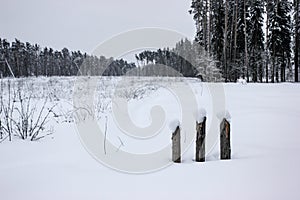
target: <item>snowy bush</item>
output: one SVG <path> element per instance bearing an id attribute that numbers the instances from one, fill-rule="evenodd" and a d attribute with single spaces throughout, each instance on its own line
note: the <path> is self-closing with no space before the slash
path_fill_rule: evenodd
<path id="1" fill-rule="evenodd" d="M 239 78 L 237 81 L 237 83 L 243 84 L 243 85 L 247 84 L 247 83 L 246 79 L 242 78 Z"/>

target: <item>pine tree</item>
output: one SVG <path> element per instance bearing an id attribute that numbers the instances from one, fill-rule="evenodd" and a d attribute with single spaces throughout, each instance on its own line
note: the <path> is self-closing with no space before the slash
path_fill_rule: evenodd
<path id="1" fill-rule="evenodd" d="M 225 9 L 224 16 L 225 14 L 224 31 L 224 38 L 223 55 L 223 62 L 224 67 L 223 72 L 225 80 L 226 83 L 228 80 L 228 64 L 227 57 L 228 41 L 228 22 L 229 8 L 229 1 L 227 0 L 225 0 L 225 6 L 224 4 Z"/>
<path id="2" fill-rule="evenodd" d="M 249 61 L 248 54 L 248 50 L 249 46 L 248 44 L 249 40 L 249 36 L 248 34 L 250 31 L 250 24 L 249 17 L 250 19 L 249 10 L 249 5 L 250 1 L 248 0 L 238 0 L 238 19 L 239 19 L 237 23 L 237 51 L 237 60 L 238 64 L 240 67 L 239 72 L 240 70 L 240 75 L 249 79 L 249 72 L 248 59 Z"/>
<path id="3" fill-rule="evenodd" d="M 30 73 L 32 65 L 34 64 L 33 62 L 34 58 L 34 54 L 33 52 L 32 45 L 28 42 L 26 42 L 25 47 L 25 59 L 24 64 L 25 72 L 24 76 L 27 77 L 31 75 Z"/>
<path id="4" fill-rule="evenodd" d="M 299 58 L 300 38 L 300 19 L 299 21 L 300 15 L 300 5 L 299 0 L 294 0 L 294 32 L 295 38 L 294 55 L 295 73 L 295 82 L 298 82 L 299 80 L 298 74 L 299 66 Z"/>
<path id="5" fill-rule="evenodd" d="M 16 77 L 21 77 L 25 74 L 24 71 L 24 67 L 23 69 L 24 64 L 25 50 L 25 45 L 20 40 L 16 39 L 14 40 L 16 41 L 12 42 L 12 47 L 11 47 L 13 55 L 13 60 L 12 64 L 14 73 Z"/>
<path id="6" fill-rule="evenodd" d="M 280 81 L 285 81 L 285 77 L 286 63 L 289 63 L 291 55 L 291 19 L 289 14 L 291 10 L 291 3 L 287 0 L 276 0 L 275 4 L 269 18 L 270 25 L 269 30 L 270 28 L 269 37 L 269 43 L 268 45 L 272 59 L 272 82 L 279 81 L 279 74 L 280 76 Z"/>
<path id="7" fill-rule="evenodd" d="M 224 5 L 222 0 L 216 0 L 212 2 L 212 31 L 211 29 L 212 35 L 212 39 L 211 43 L 212 49 L 213 54 L 217 61 L 217 67 L 220 69 L 224 68 L 224 60 L 223 56 L 224 42 L 224 32 L 225 16 L 225 12 Z"/>
<path id="8" fill-rule="evenodd" d="M 274 9 L 274 5 L 275 3 L 271 0 L 265 0 L 266 14 L 266 39 L 265 50 L 266 60 L 265 71 L 266 83 L 270 82 L 269 81 L 269 73 L 270 55 L 269 45 L 270 43 L 270 33 L 269 35 L 270 29 L 270 17 L 272 14 Z"/>
<path id="9" fill-rule="evenodd" d="M 62 75 L 66 76 L 70 76 L 71 74 L 71 60 L 69 50 L 67 48 L 63 48 L 62 51 L 62 57 L 63 61 L 62 61 L 64 69 L 64 70 Z"/>
<path id="10" fill-rule="evenodd" d="M 200 45 L 207 49 L 208 45 L 207 36 L 208 29 L 207 31 L 207 17 L 208 19 L 207 12 L 208 11 L 207 4 L 208 6 L 207 0 L 192 0 L 191 10 L 189 11 L 191 15 L 192 13 L 193 15 L 193 17 L 196 23 L 197 32 L 196 35 L 196 40 L 199 44 Z"/>
<path id="11" fill-rule="evenodd" d="M 231 57 L 231 61 L 232 73 L 235 81 L 241 74 L 237 58 L 237 46 L 238 22 L 238 16 L 239 0 L 233 0 L 234 3 L 232 7 L 233 11 L 232 21 L 231 36 L 231 54 L 230 52 Z"/>
<path id="12" fill-rule="evenodd" d="M 257 82 L 258 78 L 258 76 L 261 83 L 263 79 L 263 55 L 262 57 L 264 50 L 264 35 L 262 27 L 263 27 L 263 20 L 264 6 L 262 1 L 258 0 L 254 0 L 251 5 L 250 10 L 250 17 L 251 15 L 250 24 L 250 39 L 249 43 L 250 57 L 250 66 L 253 82 Z"/>

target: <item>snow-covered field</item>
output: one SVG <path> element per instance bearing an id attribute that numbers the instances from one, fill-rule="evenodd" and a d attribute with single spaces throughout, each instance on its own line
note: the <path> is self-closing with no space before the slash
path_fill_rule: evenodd
<path id="1" fill-rule="evenodd" d="M 182 157 L 183 163 L 179 164 L 172 164 L 170 160 L 171 156 L 163 158 L 168 164 L 151 173 L 141 173 L 137 174 L 120 172 L 102 164 L 86 151 L 76 125 L 89 116 L 83 114 L 91 111 L 92 117 L 98 124 L 103 133 L 107 124 L 107 140 L 117 147 L 117 151 L 108 148 L 105 157 L 114 156 L 120 150 L 132 153 L 147 154 L 168 147 L 171 142 L 171 134 L 170 125 L 175 120 L 183 121 L 185 109 L 191 113 L 201 108 L 205 108 L 208 116 L 208 130 L 212 122 L 214 106 L 210 89 L 214 84 L 200 83 L 197 79 L 161 78 L 107 78 L 97 81 L 95 93 L 93 97 L 95 109 L 87 107 L 84 111 L 73 107 L 73 92 L 89 93 L 81 85 L 89 82 L 87 77 L 79 81 L 74 78 L 49 78 L 27 79 L 23 85 L 29 85 L 35 99 L 40 100 L 50 95 L 49 104 L 57 104 L 55 112 L 61 115 L 48 123 L 54 130 L 53 134 L 34 142 L 21 140 L 16 137 L 10 142 L 6 140 L 0 144 L 0 198 L 4 200 L 67 199 L 135 199 L 139 200 L 170 199 L 238 199 L 248 199 L 279 200 L 283 199 L 296 200 L 300 199 L 300 192 L 298 188 L 300 184 L 300 135 L 300 105 L 300 85 L 291 83 L 279 84 L 221 84 L 220 88 L 224 87 L 225 98 L 219 100 L 226 103 L 226 109 L 230 112 L 232 131 L 232 160 L 226 161 L 219 161 L 219 144 L 217 143 L 207 156 L 207 163 L 194 163 L 194 145 L 191 145 Z M 139 127 L 146 127 L 156 120 L 151 118 L 151 109 L 159 104 L 164 111 L 164 116 L 155 116 L 164 119 L 158 132 L 142 139 L 119 131 L 122 122 L 116 125 L 117 118 L 112 101 L 110 100 L 116 98 L 122 98 L 128 105 L 128 114 L 133 124 Z M 198 104 L 196 109 L 191 105 L 185 105 L 186 101 L 177 96 L 176 90 L 183 82 L 187 83 Z M 195 127 L 183 127 L 182 142 L 194 134 Z M 99 147 L 103 150 L 103 143 L 99 143 Z M 79 82 L 77 89 L 72 86 Z M 80 110 L 81 115 L 75 112 Z M 186 95 L 186 99 L 192 98 Z"/>

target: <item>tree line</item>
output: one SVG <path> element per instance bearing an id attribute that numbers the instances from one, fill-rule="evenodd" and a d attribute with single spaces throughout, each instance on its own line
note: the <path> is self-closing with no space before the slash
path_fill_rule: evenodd
<path id="1" fill-rule="evenodd" d="M 139 67 L 145 68 L 144 74 L 153 74 L 157 73 L 161 75 L 177 76 L 190 77 L 196 77 L 208 82 L 215 81 L 223 81 L 222 72 L 221 70 L 217 68 L 216 63 L 213 57 L 209 56 L 204 50 L 198 43 L 194 41 L 192 42 L 187 39 L 183 39 L 177 43 L 176 43 L 175 47 L 171 49 L 169 48 L 159 49 L 155 51 L 144 51 L 140 53 L 135 55 L 137 62 Z M 150 66 L 152 65 L 155 64 L 157 68 L 145 67 L 146 66 Z"/>
<path id="2" fill-rule="evenodd" d="M 116 60 L 112 58 L 106 58 L 103 56 L 98 57 L 89 55 L 78 51 L 71 51 L 64 47 L 61 51 L 54 50 L 51 48 L 46 47 L 42 49 L 37 43 L 33 45 L 28 42 L 24 43 L 17 39 L 10 44 L 6 39 L 0 39 L 0 76 L 6 77 L 13 76 L 18 77 L 41 76 L 64 76 L 87 75 L 121 76 L 131 69 L 136 67 L 134 63 L 129 63 L 122 59 Z"/>
<path id="3" fill-rule="evenodd" d="M 66 47 L 60 51 L 54 50 L 48 47 L 42 48 L 37 44 L 32 45 L 28 42 L 24 43 L 17 39 L 10 44 L 6 39 L 0 39 L 0 76 L 6 77 L 13 76 L 18 77 L 41 76 L 71 76 L 82 75 L 97 76 L 101 75 L 106 76 L 120 76 L 124 75 L 145 76 L 173 76 L 196 77 L 200 77 L 207 81 L 218 81 L 222 80 L 221 71 L 215 67 L 214 59 L 203 53 L 203 49 L 195 42 L 192 42 L 186 39 L 179 41 L 173 49 L 166 48 L 155 51 L 145 51 L 135 55 L 138 64 L 130 63 L 122 59 L 118 59 L 93 56 L 77 51 L 69 51 Z"/>
<path id="4" fill-rule="evenodd" d="M 299 10 L 300 9 L 299 0 L 274 0 L 192 0 L 190 13 L 192 14 L 196 24 L 197 32 L 195 39 L 208 53 L 216 59 L 218 68 L 222 70 L 222 73 L 226 81 L 235 81 L 238 77 L 245 77 L 248 81 L 259 82 L 283 82 L 289 79 L 298 82 L 299 57 L 299 40 L 300 24 L 299 19 L 300 15 Z"/>

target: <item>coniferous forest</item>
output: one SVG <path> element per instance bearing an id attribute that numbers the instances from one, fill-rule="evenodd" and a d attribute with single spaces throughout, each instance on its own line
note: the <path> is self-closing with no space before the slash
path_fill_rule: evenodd
<path id="1" fill-rule="evenodd" d="M 197 33 L 195 39 L 212 56 L 217 60 L 217 66 L 222 72 L 225 81 L 234 81 L 239 77 L 245 77 L 248 81 L 259 82 L 284 82 L 288 80 L 298 82 L 299 56 L 299 28 L 300 24 L 299 19 L 300 15 L 299 10 L 300 9 L 299 0 L 233 0 L 193 0 L 190 12 L 193 16 L 197 27 Z"/>
<path id="2" fill-rule="evenodd" d="M 183 75 L 189 77 L 195 77 L 201 75 L 204 80 L 211 81 L 218 79 L 218 81 L 234 82 L 240 77 L 245 78 L 249 82 L 279 82 L 292 81 L 299 82 L 299 59 L 300 9 L 299 0 L 278 0 L 274 1 L 268 0 L 192 0 L 189 12 L 194 19 L 197 30 L 194 42 L 187 40 L 179 41 L 173 49 L 166 48 L 155 51 L 144 51 L 135 56 L 137 63 L 129 63 L 123 59 L 105 58 L 104 56 L 98 57 L 77 51 L 71 51 L 65 48 L 60 51 L 47 47 L 42 48 L 37 44 L 24 43 L 17 39 L 11 43 L 5 39 L 0 39 L 0 75 L 4 77 L 13 76 L 17 77 L 40 76 L 72 76 L 80 74 L 91 75 L 120 76 L 135 68 L 139 69 L 151 64 L 161 64 L 169 66 Z M 214 79 L 209 78 L 214 75 Z"/>
<path id="3" fill-rule="evenodd" d="M 24 43 L 17 39 L 10 44 L 6 39 L 0 39 L 0 74 L 5 77 L 10 76 L 20 77 L 37 76 L 73 76 L 82 74 L 85 75 L 92 75 L 119 76 L 124 74 L 128 70 L 135 67 L 135 63 L 129 63 L 123 59 L 117 60 L 110 58 L 91 56 L 79 51 L 71 51 L 64 47 L 60 52 L 47 47 L 42 49 L 38 44 L 33 45 L 28 42 Z M 105 66 L 105 72 L 103 69 Z"/>

